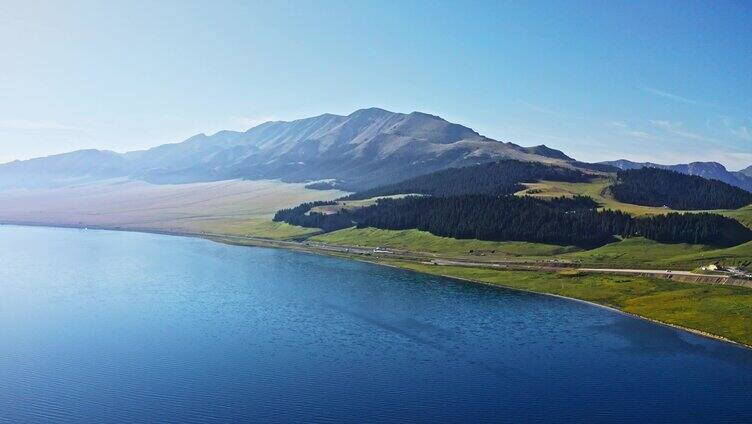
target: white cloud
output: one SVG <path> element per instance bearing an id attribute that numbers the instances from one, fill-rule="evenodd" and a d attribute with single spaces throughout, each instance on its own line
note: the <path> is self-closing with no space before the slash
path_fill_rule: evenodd
<path id="1" fill-rule="evenodd" d="M 528 109 L 539 113 L 553 116 L 562 119 L 580 121 L 583 119 L 581 117 L 569 115 L 565 113 L 560 112 L 556 110 L 544 107 L 539 105 L 533 104 L 526 102 L 521 102 L 522 106 Z"/>
<path id="2" fill-rule="evenodd" d="M 743 140 L 748 141 L 752 141 L 752 130 L 745 126 L 741 126 L 735 129 L 731 128 L 730 131 L 733 135 Z"/>
<path id="3" fill-rule="evenodd" d="M 618 134 L 631 138 L 643 140 L 648 140 L 655 141 L 660 140 L 660 137 L 654 134 L 649 133 L 645 131 L 633 129 L 630 125 L 622 121 L 610 121 L 607 125 L 615 129 Z"/>
<path id="4" fill-rule="evenodd" d="M 746 141 L 752 141 L 752 131 L 749 127 L 745 125 L 741 125 L 737 127 L 732 119 L 726 116 L 722 116 L 721 120 L 726 130 L 732 135 L 739 139 Z"/>
<path id="5" fill-rule="evenodd" d="M 684 129 L 682 122 L 674 122 L 663 120 L 650 120 L 652 125 L 666 132 L 675 136 L 687 139 L 710 142 L 714 142 L 717 140 Z"/>
<path id="6" fill-rule="evenodd" d="M 557 112 L 547 108 L 525 102 L 521 103 L 527 108 L 533 111 L 551 115 L 560 116 L 561 114 Z"/>
<path id="7" fill-rule="evenodd" d="M 712 107 L 720 107 L 714 104 L 696 100 L 691 99 L 681 96 L 664 91 L 653 88 L 647 87 L 642 87 L 641 89 L 646 92 L 653 95 L 681 103 L 699 106 Z"/>
<path id="8" fill-rule="evenodd" d="M 50 121 L 38 121 L 18 119 L 13 119 L 9 120 L 0 120 L 0 129 L 21 130 L 54 130 L 77 131 L 88 131 L 88 129 L 83 127 L 68 125 Z"/>
<path id="9" fill-rule="evenodd" d="M 657 140 L 660 138 L 652 134 L 643 131 L 635 130 L 631 130 L 633 131 L 628 131 L 627 130 L 626 135 L 636 138 L 646 140 Z"/>

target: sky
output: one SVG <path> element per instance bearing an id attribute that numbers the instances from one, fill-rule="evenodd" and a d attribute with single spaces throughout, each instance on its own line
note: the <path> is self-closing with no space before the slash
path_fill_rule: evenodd
<path id="1" fill-rule="evenodd" d="M 198 133 L 212 133 L 223 129 L 244 130 L 268 120 L 291 120 L 328 113 L 348 114 L 360 108 L 379 107 L 398 112 L 425 111 L 470 127 L 489 137 L 526 146 L 545 144 L 584 161 L 626 159 L 664 163 L 716 160 L 734 171 L 752 164 L 752 2 L 635 1 L 539 2 L 362 1 L 154 2 L 0 0 L 0 162 L 89 148 L 127 151 L 180 141 Z"/>

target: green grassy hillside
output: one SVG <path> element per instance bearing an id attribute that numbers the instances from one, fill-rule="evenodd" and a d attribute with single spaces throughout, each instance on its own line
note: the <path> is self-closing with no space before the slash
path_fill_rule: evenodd
<path id="1" fill-rule="evenodd" d="M 281 240 L 288 239 L 305 237 L 322 232 L 315 228 L 308 228 L 291 225 L 283 222 L 275 222 L 267 218 L 255 218 L 239 221 L 221 221 L 204 223 L 199 227 L 202 231 L 210 233 L 243 236 L 257 237 Z"/>
<path id="2" fill-rule="evenodd" d="M 580 263 L 584 266 L 600 267 L 604 266 L 620 268 L 638 268 L 645 269 L 653 267 L 665 267 L 665 261 L 683 255 L 700 255 L 704 252 L 714 251 L 712 247 L 703 245 L 681 244 L 665 244 L 643 238 L 631 238 L 590 250 L 563 255 L 562 257 Z M 681 268 L 692 269 L 696 267 L 695 263 L 691 261 Z M 681 265 L 681 262 L 675 262 L 674 265 Z"/>
<path id="3" fill-rule="evenodd" d="M 748 267 L 752 262 L 752 241 L 740 245 L 728 248 L 715 248 L 711 246 L 686 244 L 670 244 L 660 243 L 642 238 L 635 238 L 622 241 L 591 250 L 562 255 L 565 259 L 575 261 L 584 266 L 601 267 L 616 267 L 648 269 L 653 268 L 661 269 L 692 270 L 716 262 L 726 266 L 743 266 Z"/>
<path id="4" fill-rule="evenodd" d="M 697 252 L 689 252 L 663 259 L 659 263 L 669 266 L 677 265 L 681 265 L 686 268 L 694 268 L 712 263 L 718 262 L 725 266 L 741 266 L 748 269 L 752 268 L 752 242 L 748 242 L 743 244 L 729 248 L 708 250 Z"/>
<path id="5" fill-rule="evenodd" d="M 590 197 L 603 206 L 602 209 L 620 210 L 636 216 L 663 214 L 673 211 L 667 208 L 634 205 L 620 202 L 614 199 L 608 194 L 607 187 L 613 183 L 613 180 L 609 178 L 596 178 L 591 181 L 586 183 L 574 183 L 555 181 L 543 181 L 536 183 L 528 183 L 524 184 L 527 188 L 515 194 L 518 195 L 530 195 L 536 197 L 558 197 L 562 196 L 569 197 L 580 195 Z"/>
<path id="6" fill-rule="evenodd" d="M 703 245 L 661 243 L 641 238 L 627 239 L 590 250 L 581 250 L 575 247 L 521 242 L 496 242 L 473 240 L 461 240 L 436 236 L 426 232 L 415 230 L 386 230 L 371 228 L 358 229 L 352 228 L 313 236 L 309 240 L 330 244 L 373 247 L 383 247 L 418 252 L 422 252 L 449 257 L 483 259 L 491 260 L 496 259 L 523 258 L 539 259 L 544 258 L 555 258 L 578 263 L 584 267 L 658 269 L 691 270 L 717 261 L 731 266 L 743 265 L 752 261 L 752 242 L 729 248 L 721 249 Z"/>
<path id="7" fill-rule="evenodd" d="M 201 227 L 203 231 L 280 239 L 305 238 L 324 243 L 375 247 L 380 246 L 449 257 L 483 259 L 487 260 L 517 258 L 553 258 L 578 262 L 584 266 L 624 268 L 693 269 L 715 262 L 739 266 L 752 264 L 752 243 L 724 249 L 703 245 L 660 243 L 642 238 L 629 239 L 606 245 L 596 249 L 584 251 L 575 247 L 522 242 L 497 242 L 473 240 L 461 240 L 437 236 L 419 230 L 385 230 L 370 228 L 362 229 L 350 228 L 322 235 L 318 229 L 298 227 L 282 223 L 271 222 L 265 217 L 258 216 L 245 220 L 221 220 L 202 223 Z M 671 209 L 631 205 L 616 201 L 610 195 L 607 188 L 613 181 L 609 178 L 596 178 L 586 183 L 574 183 L 550 181 L 529 184 L 527 189 L 516 194 L 540 197 L 550 197 L 584 195 L 592 198 L 601 204 L 603 208 L 621 210 L 636 216 L 642 216 L 668 213 Z M 341 208 L 349 209 L 372 205 L 376 199 L 341 201 L 338 205 L 321 207 L 316 212 L 331 213 Z M 752 205 L 737 210 L 716 212 L 737 220 L 752 229 Z"/>
<path id="8" fill-rule="evenodd" d="M 327 243 L 356 246 L 354 245 L 373 247 L 382 246 L 397 249 L 446 255 L 457 257 L 482 255 L 489 258 L 498 257 L 521 256 L 550 256 L 579 250 L 575 247 L 523 242 L 497 242 L 473 240 L 462 240 L 436 236 L 424 231 L 414 230 L 386 230 L 371 228 L 360 229 L 350 228 L 326 234 L 314 236 L 311 240 Z"/>
<path id="9" fill-rule="evenodd" d="M 602 209 L 620 210 L 635 216 L 639 216 L 665 214 L 671 212 L 682 212 L 668 208 L 636 205 L 617 201 L 610 195 L 608 188 L 614 181 L 609 178 L 596 178 L 587 183 L 574 183 L 554 181 L 543 181 L 536 183 L 525 183 L 526 189 L 515 194 L 546 198 L 563 196 L 568 197 L 579 195 L 590 197 L 602 205 Z M 718 213 L 736 219 L 747 227 L 752 228 L 752 205 L 735 210 L 714 210 L 704 211 Z M 702 211 L 690 211 L 694 212 L 704 212 Z"/>
<path id="10" fill-rule="evenodd" d="M 751 205 L 735 210 L 720 212 L 726 216 L 735 219 L 748 228 L 752 228 L 752 205 Z"/>

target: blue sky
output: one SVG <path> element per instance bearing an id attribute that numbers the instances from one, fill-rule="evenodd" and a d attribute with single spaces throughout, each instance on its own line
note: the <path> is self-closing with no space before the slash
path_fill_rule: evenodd
<path id="1" fill-rule="evenodd" d="M 735 170 L 752 164 L 752 2 L 571 1 L 567 2 L 306 2 L 47 2 L 0 0 L 0 162 L 92 147 L 123 151 L 180 141 L 196 133 L 231 129 L 242 130 L 266 120 L 295 119 L 328 112 L 346 114 L 359 108 L 375 106 L 399 112 L 424 111 L 473 128 L 490 137 L 523 145 L 545 144 L 587 161 L 623 158 L 670 163 L 714 159 Z"/>

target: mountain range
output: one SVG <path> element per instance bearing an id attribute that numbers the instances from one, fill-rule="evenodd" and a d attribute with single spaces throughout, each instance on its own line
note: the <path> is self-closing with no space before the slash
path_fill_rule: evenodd
<path id="1" fill-rule="evenodd" d="M 126 177 L 156 183 L 181 183 L 239 178 L 254 179 L 279 179 L 296 182 L 335 178 L 341 187 L 352 190 L 373 187 L 442 169 L 504 159 L 559 163 L 573 160 L 560 151 L 541 146 L 528 148 L 487 138 L 471 129 L 419 111 L 405 114 L 372 108 L 356 111 L 346 116 L 328 114 L 287 122 L 279 121 L 263 123 L 244 132 L 222 131 L 212 135 L 199 134 L 180 143 L 163 145 L 146 150 L 120 154 L 110 151 L 84 150 L 0 165 L 0 186 L 67 184 L 74 181 L 121 177 Z"/>
<path id="2" fill-rule="evenodd" d="M 527 147 L 486 137 L 469 128 L 423 112 L 397 113 L 376 108 L 358 110 L 346 116 L 329 114 L 299 120 L 266 122 L 243 132 L 221 131 L 212 135 L 199 134 L 179 143 L 161 145 L 150 149 L 123 153 L 90 149 L 21 161 L 15 161 L 0 165 L 0 188 L 68 185 L 74 183 L 121 177 L 161 184 L 215 181 L 238 178 L 251 179 L 279 179 L 289 182 L 332 180 L 336 187 L 349 191 L 357 191 L 392 183 L 439 170 L 507 159 L 546 163 L 598 172 L 606 172 L 644 166 L 662 167 L 721 180 L 752 191 L 752 168 L 732 174 L 718 163 L 702 163 L 671 166 L 620 161 L 592 164 L 578 162 L 562 152 L 543 145 Z"/>
<path id="3" fill-rule="evenodd" d="M 744 189 L 748 191 L 752 191 L 752 166 L 736 172 L 728 171 L 722 164 L 715 162 L 694 162 L 687 164 L 667 165 L 648 162 L 634 162 L 623 159 L 619 159 L 621 160 L 601 162 L 601 164 L 612 166 L 624 170 L 638 169 L 646 167 L 670 170 L 685 174 L 699 176 L 708 179 L 719 180 L 731 185 Z"/>

